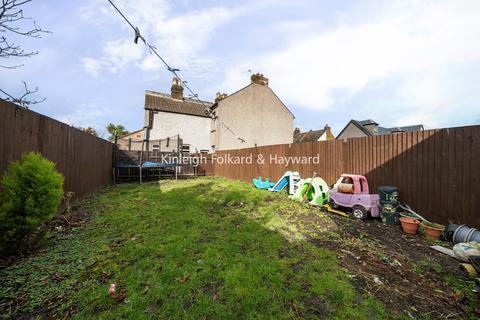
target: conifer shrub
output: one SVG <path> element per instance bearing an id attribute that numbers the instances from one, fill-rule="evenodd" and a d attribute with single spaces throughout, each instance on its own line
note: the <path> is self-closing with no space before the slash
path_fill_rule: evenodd
<path id="1" fill-rule="evenodd" d="M 19 241 L 27 234 L 55 215 L 59 208 L 63 194 L 63 176 L 56 171 L 54 163 L 45 158 L 40 153 L 30 152 L 23 155 L 21 159 L 10 164 L 8 172 L 2 179 L 0 183 L 0 253 L 7 251 L 15 246 L 15 242 Z"/>

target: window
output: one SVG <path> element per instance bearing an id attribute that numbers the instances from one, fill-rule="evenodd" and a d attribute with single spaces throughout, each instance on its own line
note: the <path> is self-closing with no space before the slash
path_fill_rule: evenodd
<path id="1" fill-rule="evenodd" d="M 353 179 L 350 177 L 344 177 L 342 181 L 342 183 L 347 184 L 353 184 Z"/>

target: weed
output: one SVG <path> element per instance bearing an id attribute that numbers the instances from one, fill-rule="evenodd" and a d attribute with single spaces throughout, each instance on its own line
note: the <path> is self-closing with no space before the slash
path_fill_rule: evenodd
<path id="1" fill-rule="evenodd" d="M 423 274 L 427 272 L 428 271 L 432 271 L 438 274 L 442 273 L 443 269 L 439 262 L 435 260 L 430 258 L 426 258 L 418 263 L 414 264 L 413 267 L 414 272 L 421 274 Z"/>

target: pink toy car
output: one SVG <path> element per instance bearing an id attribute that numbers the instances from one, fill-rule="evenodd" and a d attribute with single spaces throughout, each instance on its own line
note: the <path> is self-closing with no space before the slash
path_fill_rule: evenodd
<path id="1" fill-rule="evenodd" d="M 369 215 L 372 217 L 380 217 L 379 206 L 379 194 L 369 194 L 369 188 L 367 180 L 364 176 L 360 175 L 346 174 L 342 174 L 341 176 L 330 191 L 330 204 L 332 208 L 345 208 L 352 213 L 353 217 L 360 219 L 366 219 Z"/>

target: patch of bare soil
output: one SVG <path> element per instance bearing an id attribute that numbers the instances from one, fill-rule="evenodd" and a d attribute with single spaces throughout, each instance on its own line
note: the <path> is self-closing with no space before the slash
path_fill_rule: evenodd
<path id="1" fill-rule="evenodd" d="M 462 277 L 459 267 L 459 263 L 452 258 L 429 248 L 431 244 L 421 235 L 412 236 L 404 234 L 400 226 L 392 226 L 383 224 L 376 220 L 361 221 L 328 214 L 336 227 L 327 231 L 319 231 L 309 235 L 310 241 L 316 246 L 329 248 L 337 253 L 340 263 L 344 267 L 353 275 L 354 283 L 358 289 L 381 300 L 392 313 L 398 315 L 403 314 L 415 319 L 419 318 L 438 319 L 467 319 L 472 316 L 465 309 L 465 305 L 475 303 L 449 286 L 445 281 L 445 276 L 449 274 L 454 277 Z M 308 215 L 306 222 L 308 231 L 312 231 L 311 225 L 320 224 L 326 221 L 325 216 L 318 215 Z"/>

